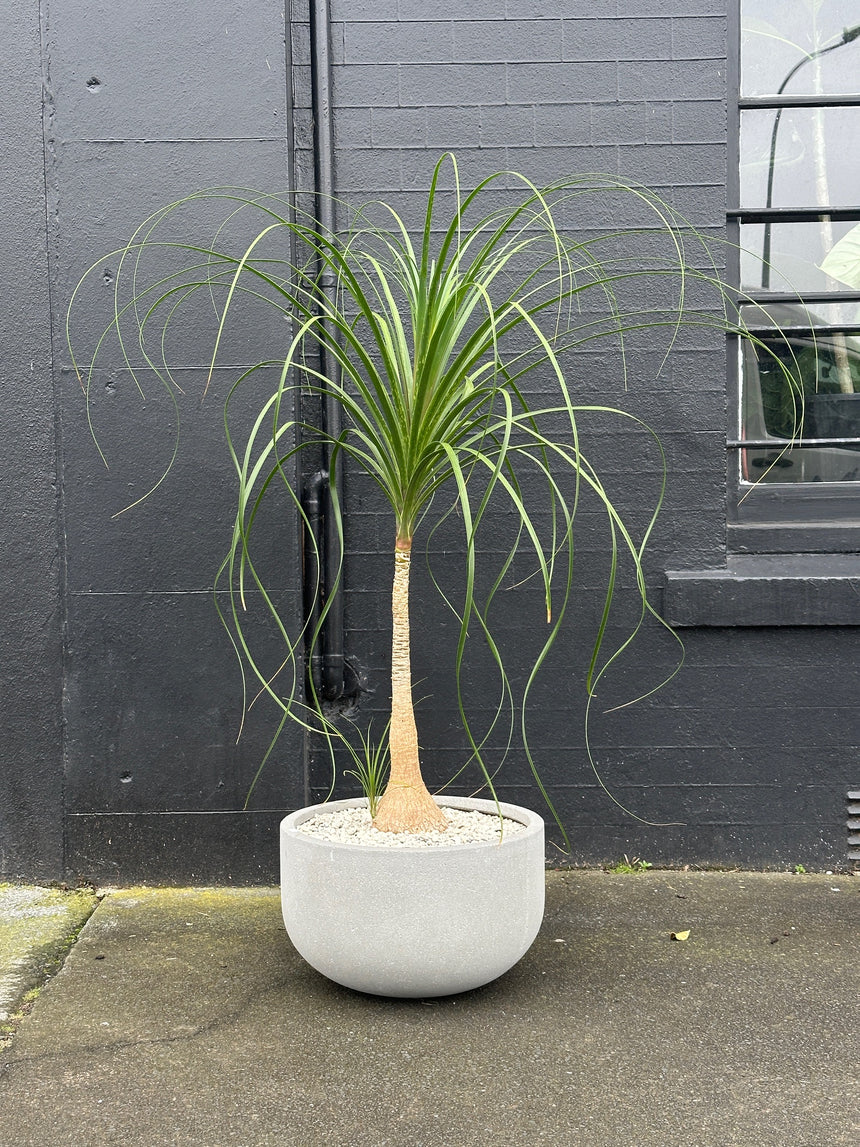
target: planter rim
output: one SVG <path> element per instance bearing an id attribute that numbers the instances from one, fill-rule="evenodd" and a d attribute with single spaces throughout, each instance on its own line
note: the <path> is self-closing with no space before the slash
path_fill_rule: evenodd
<path id="1" fill-rule="evenodd" d="M 303 807 L 288 815 L 281 823 L 281 832 L 293 835 L 320 847 L 349 849 L 364 852 L 389 852 L 393 855 L 419 853 L 423 855 L 447 854 L 501 847 L 524 841 L 544 830 L 544 822 L 541 816 L 529 808 L 505 802 L 482 798 L 447 796 L 433 797 L 437 805 L 469 811 L 473 810 L 495 816 L 501 811 L 502 815 L 525 826 L 526 831 L 502 837 L 501 841 L 486 841 L 439 846 L 415 845 L 399 845 L 395 848 L 380 845 L 334 841 L 298 832 L 297 826 L 312 817 L 345 808 L 366 806 L 366 797 L 340 799 Z"/>

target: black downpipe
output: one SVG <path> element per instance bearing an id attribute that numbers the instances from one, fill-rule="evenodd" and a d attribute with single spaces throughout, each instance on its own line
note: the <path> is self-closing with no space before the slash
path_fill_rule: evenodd
<path id="1" fill-rule="evenodd" d="M 305 620 L 309 651 L 308 670 L 315 693 L 319 696 L 322 689 L 322 672 L 323 656 L 319 644 L 310 645 L 318 626 L 323 602 L 322 566 L 324 501 L 327 487 L 327 476 L 323 471 L 318 471 L 305 482 L 302 503 L 306 519 L 302 577 L 303 595 L 303 615 Z"/>
<path id="2" fill-rule="evenodd" d="M 332 112 L 332 81 L 330 35 L 330 0 L 311 0 L 312 76 L 312 99 L 314 134 L 314 167 L 317 221 L 323 234 L 333 234 L 335 226 L 333 193 L 334 187 L 333 165 L 334 155 Z M 311 480 L 317 481 L 322 525 L 319 548 L 322 558 L 321 590 L 326 596 L 335 582 L 340 558 L 340 541 L 332 508 L 332 485 L 339 505 L 343 506 L 342 465 L 332 467 L 332 443 L 339 438 L 342 428 L 341 407 L 333 395 L 327 392 L 323 404 L 322 419 L 326 442 L 323 453 L 324 472 Z M 340 589 L 332 597 L 322 636 L 322 661 L 320 677 L 320 692 L 325 700 L 338 700 L 344 693 L 344 642 L 343 595 Z M 320 368 L 323 376 L 339 383 L 339 366 L 324 344 L 332 336 L 321 318 Z M 333 271 L 319 267 L 320 290 L 326 299 L 333 302 L 336 296 L 337 284 Z"/>

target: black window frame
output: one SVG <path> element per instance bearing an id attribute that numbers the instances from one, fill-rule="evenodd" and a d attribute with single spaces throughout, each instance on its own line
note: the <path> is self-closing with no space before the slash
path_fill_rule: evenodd
<path id="1" fill-rule="evenodd" d="M 729 426 L 727 436 L 727 483 L 728 497 L 727 540 L 730 553 L 760 553 L 860 552 L 860 482 L 794 483 L 767 482 L 754 486 L 741 481 L 739 451 L 754 443 L 741 440 L 741 349 L 738 339 L 731 338 L 728 349 L 728 376 Z M 728 68 L 727 236 L 728 240 L 727 271 L 731 282 L 740 285 L 740 249 L 741 224 L 772 221 L 799 222 L 829 216 L 834 220 L 860 221 L 860 206 L 796 209 L 767 208 L 745 209 L 740 206 L 740 127 L 742 110 L 759 108 L 848 106 L 860 108 L 860 94 L 848 96 L 794 96 L 742 97 L 741 92 L 742 0 L 730 5 Z M 801 295 L 802 302 L 860 302 L 860 291 L 810 292 Z M 746 291 L 743 299 L 768 303 L 798 302 L 798 296 L 769 290 Z"/>

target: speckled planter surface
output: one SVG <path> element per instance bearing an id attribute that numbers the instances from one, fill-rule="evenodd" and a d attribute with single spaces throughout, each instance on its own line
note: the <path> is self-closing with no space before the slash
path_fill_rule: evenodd
<path id="1" fill-rule="evenodd" d="M 351 800 L 307 807 L 288 816 L 281 823 L 281 895 L 284 920 L 289 937 L 302 957 L 319 972 L 345 986 L 372 994 L 397 997 L 427 997 L 447 995 L 479 987 L 505 973 L 525 954 L 538 933 L 544 910 L 544 825 L 541 817 L 525 808 L 502 803 L 503 814 L 526 825 L 526 831 L 506 837 L 499 843 L 430 848 L 418 847 L 391 848 L 327 842 L 296 831 L 296 825 L 325 810 L 363 803 Z M 440 805 L 496 813 L 496 804 L 485 799 L 437 797 Z"/>

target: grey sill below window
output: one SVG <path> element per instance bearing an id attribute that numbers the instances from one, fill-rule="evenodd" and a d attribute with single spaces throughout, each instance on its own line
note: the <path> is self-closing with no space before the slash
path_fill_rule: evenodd
<path id="1" fill-rule="evenodd" d="M 860 626 L 860 554 L 779 554 L 729 555 L 725 569 L 669 570 L 665 573 L 663 616 L 672 625 L 682 627 L 705 626 Z"/>

